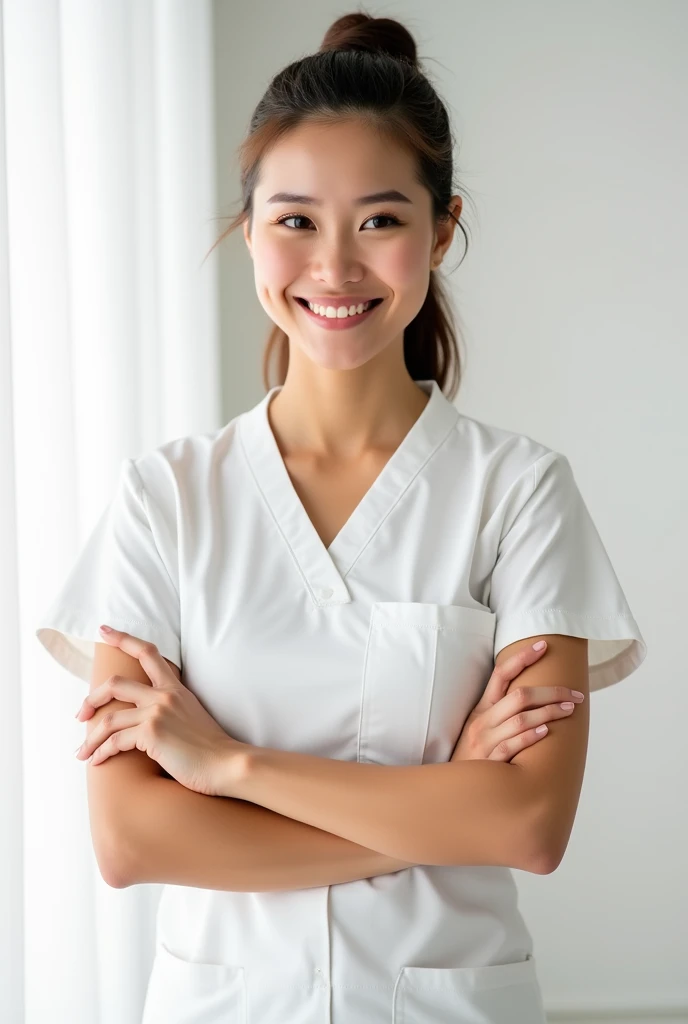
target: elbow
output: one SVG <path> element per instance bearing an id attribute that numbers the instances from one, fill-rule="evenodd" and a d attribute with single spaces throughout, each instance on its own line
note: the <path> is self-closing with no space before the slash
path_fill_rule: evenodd
<path id="1" fill-rule="evenodd" d="M 111 887 L 117 889 L 122 889 L 130 886 L 136 884 L 136 877 L 130 867 L 121 859 L 117 859 L 105 866 L 101 870 L 101 875 L 104 881 Z"/>
<path id="2" fill-rule="evenodd" d="M 134 846 L 128 842 L 120 842 L 115 848 L 115 854 L 110 864 L 110 886 L 117 888 L 126 888 L 139 882 L 137 867 L 138 861 L 134 854 Z"/>
<path id="3" fill-rule="evenodd" d="M 550 874 L 557 870 L 561 863 L 564 857 L 570 836 L 570 831 L 565 837 L 561 838 L 556 842 L 550 842 L 544 850 L 540 862 L 543 868 L 539 873 L 546 874 Z"/>
<path id="4" fill-rule="evenodd" d="M 122 889 L 134 884 L 133 861 L 130 844 L 124 844 L 119 837 L 111 833 L 101 839 L 95 846 L 96 858 L 101 876 L 107 885 L 116 889 Z"/>
<path id="5" fill-rule="evenodd" d="M 101 876 L 107 885 L 116 889 L 122 889 L 127 887 L 130 883 L 124 879 L 124 877 L 111 872 L 101 872 Z"/>
<path id="6" fill-rule="evenodd" d="M 135 876 L 130 866 L 130 860 L 125 861 L 123 857 L 113 857 L 101 871 L 101 875 L 106 883 L 111 887 L 117 889 L 122 889 L 135 884 Z"/>
<path id="7" fill-rule="evenodd" d="M 568 836 L 563 839 L 559 836 L 555 835 L 550 818 L 548 818 L 543 828 L 535 831 L 538 836 L 536 848 L 531 854 L 531 858 L 529 870 L 533 873 L 545 875 L 550 874 L 557 870 L 563 858 L 568 842 Z"/>
<path id="8" fill-rule="evenodd" d="M 536 874 L 544 875 L 553 873 L 557 869 L 563 858 L 568 839 L 563 840 L 558 834 L 559 816 L 551 811 L 551 807 L 536 800 L 525 801 L 525 807 L 530 809 L 530 814 L 522 808 L 521 818 L 526 827 L 522 848 L 523 852 L 522 863 L 523 870 Z"/>
<path id="9" fill-rule="evenodd" d="M 129 883 L 126 878 L 126 875 L 114 858 L 105 859 L 96 853 L 96 858 L 100 874 L 103 880 L 109 887 L 117 889 L 125 888 Z"/>
<path id="10" fill-rule="evenodd" d="M 532 858 L 528 870 L 532 873 L 543 875 L 551 874 L 557 869 L 562 859 L 555 856 L 549 851 L 545 851 L 536 858 Z"/>
<path id="11" fill-rule="evenodd" d="M 542 875 L 551 874 L 559 865 L 563 857 L 547 842 L 533 842 L 533 833 L 531 832 L 523 847 L 525 852 L 521 859 L 520 868 L 526 872 Z"/>

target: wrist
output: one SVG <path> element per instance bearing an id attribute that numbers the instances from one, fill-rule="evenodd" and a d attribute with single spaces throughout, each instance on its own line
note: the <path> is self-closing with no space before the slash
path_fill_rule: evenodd
<path id="1" fill-rule="evenodd" d="M 244 744 L 234 740 L 220 759 L 218 778 L 216 786 L 216 795 L 226 797 L 242 799 L 243 787 L 250 775 L 254 758 L 254 752 L 258 749 L 249 744 Z"/>

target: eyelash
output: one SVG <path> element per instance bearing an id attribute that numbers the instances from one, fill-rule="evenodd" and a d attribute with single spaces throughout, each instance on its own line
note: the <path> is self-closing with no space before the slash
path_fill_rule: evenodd
<path id="1" fill-rule="evenodd" d="M 366 219 L 369 220 L 379 218 L 383 218 L 388 219 L 394 222 L 394 226 L 402 226 L 402 222 L 394 215 L 389 213 L 380 212 Z M 284 214 L 273 223 L 277 224 L 281 224 L 285 221 L 292 218 L 302 218 L 306 220 L 311 220 L 307 216 L 299 213 Z M 293 228 L 288 230 L 301 230 Z"/>

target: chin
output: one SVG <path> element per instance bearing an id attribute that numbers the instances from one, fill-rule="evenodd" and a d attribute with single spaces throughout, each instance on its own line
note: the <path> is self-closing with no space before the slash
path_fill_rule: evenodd
<path id="1" fill-rule="evenodd" d="M 344 346 L 338 351 L 333 347 L 328 347 L 325 352 L 321 347 L 316 351 L 299 344 L 300 352 L 313 363 L 323 369 L 334 370 L 354 370 L 370 362 L 380 354 L 384 348 L 364 351 L 354 352 Z"/>

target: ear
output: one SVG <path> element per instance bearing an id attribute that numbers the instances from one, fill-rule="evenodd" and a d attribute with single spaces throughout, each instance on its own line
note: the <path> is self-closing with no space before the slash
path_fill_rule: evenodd
<path id="1" fill-rule="evenodd" d="M 437 222 L 435 230 L 435 241 L 431 256 L 431 263 L 438 265 L 442 260 L 446 251 L 452 243 L 457 221 L 459 220 L 462 209 L 463 201 L 459 195 L 452 196 L 448 207 L 452 215 L 445 220 Z"/>
<path id="2" fill-rule="evenodd" d="M 251 240 L 249 231 L 248 226 L 248 217 L 243 223 L 243 233 L 246 244 L 248 248 L 250 257 L 253 258 L 252 253 Z"/>

